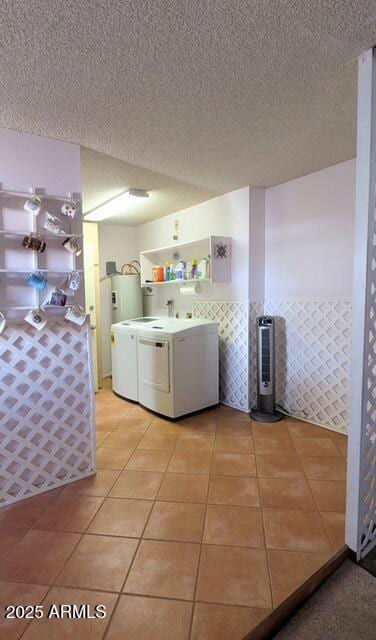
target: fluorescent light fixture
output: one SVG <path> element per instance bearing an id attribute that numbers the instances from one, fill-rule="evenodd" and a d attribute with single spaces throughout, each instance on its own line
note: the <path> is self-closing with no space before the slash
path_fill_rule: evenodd
<path id="1" fill-rule="evenodd" d="M 149 193 L 145 190 L 134 188 L 128 190 L 121 193 L 100 205 L 92 210 L 86 215 L 84 217 L 84 221 L 101 221 L 110 217 L 122 214 L 128 207 L 149 197 Z"/>
<path id="2" fill-rule="evenodd" d="M 132 188 L 127 192 L 130 197 L 139 198 L 147 198 L 149 197 L 149 193 L 145 190 L 136 188 Z"/>

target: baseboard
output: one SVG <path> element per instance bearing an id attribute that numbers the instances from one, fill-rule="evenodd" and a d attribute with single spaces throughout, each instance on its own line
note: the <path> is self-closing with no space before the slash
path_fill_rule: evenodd
<path id="1" fill-rule="evenodd" d="M 349 556 L 349 549 L 345 546 L 293 593 L 288 599 L 283 602 L 268 616 L 248 634 L 242 640 L 270 640 L 283 626 L 302 606 L 312 595 Z"/>
<path id="2" fill-rule="evenodd" d="M 320 427 L 333 432 L 337 433 L 341 435 L 348 436 L 348 434 L 346 431 L 339 429 L 314 421 L 310 419 L 301 417 L 295 414 L 289 413 L 284 409 L 282 409 L 280 405 L 276 405 L 281 413 L 288 418 L 292 418 L 310 424 Z"/>
<path id="3" fill-rule="evenodd" d="M 231 404 L 222 400 L 220 400 L 219 403 L 220 404 L 230 408 L 232 408 L 238 411 L 248 414 L 250 413 L 250 410 L 248 409 L 240 408 L 237 406 L 233 404 Z"/>

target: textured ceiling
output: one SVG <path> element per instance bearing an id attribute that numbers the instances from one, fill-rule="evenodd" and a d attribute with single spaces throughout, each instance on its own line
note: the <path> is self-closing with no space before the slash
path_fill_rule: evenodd
<path id="1" fill-rule="evenodd" d="M 356 60 L 361 51 L 376 43 L 376 2 L 372 0 L 82 0 L 2 0 L 0 16 L 0 53 L 2 61 L 0 79 L 1 126 L 79 143 L 125 161 L 177 179 L 189 185 L 218 193 L 228 191 L 247 184 L 269 186 L 352 157 L 355 152 Z"/>
<path id="2" fill-rule="evenodd" d="M 125 162 L 87 148 L 81 147 L 81 161 L 83 196 L 83 209 L 86 213 L 129 188 L 135 188 L 146 189 L 149 193 L 149 199 L 137 199 L 126 203 L 121 213 L 105 220 L 104 224 L 123 224 L 135 226 L 156 218 L 161 217 L 209 199 L 218 194 L 214 192 L 203 188 L 194 187 L 178 180 Z"/>

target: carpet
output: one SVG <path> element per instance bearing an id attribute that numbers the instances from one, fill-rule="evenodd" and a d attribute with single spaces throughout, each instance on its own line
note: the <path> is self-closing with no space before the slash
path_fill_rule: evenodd
<path id="1" fill-rule="evenodd" d="M 357 565 L 347 559 L 342 565 L 275 636 L 275 640 L 376 640 L 376 578 Z"/>

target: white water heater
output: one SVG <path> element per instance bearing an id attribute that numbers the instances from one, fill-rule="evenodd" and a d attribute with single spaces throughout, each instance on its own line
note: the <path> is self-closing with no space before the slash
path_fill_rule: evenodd
<path id="1" fill-rule="evenodd" d="M 140 275 L 135 274 L 127 275 L 119 275 L 111 275 L 111 293 L 112 315 L 112 323 L 116 323 L 125 320 L 142 316 L 142 292 L 140 280 Z"/>
<path id="2" fill-rule="evenodd" d="M 251 417 L 256 420 L 262 422 L 275 422 L 282 419 L 282 414 L 275 410 L 275 348 L 274 343 L 275 339 L 274 318 L 270 316 L 261 316 L 256 319 L 257 353 L 257 407 L 251 411 Z"/>

